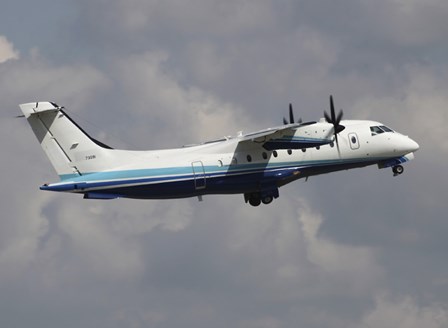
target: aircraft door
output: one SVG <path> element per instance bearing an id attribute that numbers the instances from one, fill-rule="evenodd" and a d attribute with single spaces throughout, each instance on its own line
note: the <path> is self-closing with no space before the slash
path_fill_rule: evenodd
<path id="1" fill-rule="evenodd" d="M 359 149 L 360 145 L 358 137 L 356 133 L 353 132 L 348 134 L 349 143 L 352 150 L 354 150 Z"/>
<path id="2" fill-rule="evenodd" d="M 192 166 L 194 177 L 195 189 L 198 190 L 205 189 L 206 187 L 206 178 L 204 169 L 203 164 L 201 161 L 194 161 L 196 162 L 192 162 Z"/>

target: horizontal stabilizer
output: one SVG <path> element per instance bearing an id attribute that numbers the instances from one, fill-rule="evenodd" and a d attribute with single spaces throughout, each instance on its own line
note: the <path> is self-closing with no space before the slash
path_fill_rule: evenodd
<path id="1" fill-rule="evenodd" d="M 27 118 L 33 114 L 36 114 L 49 111 L 53 111 L 55 112 L 63 108 L 61 107 L 60 107 L 56 104 L 53 102 L 34 102 L 32 103 L 28 103 L 19 105 L 22 111 L 26 118 Z"/>

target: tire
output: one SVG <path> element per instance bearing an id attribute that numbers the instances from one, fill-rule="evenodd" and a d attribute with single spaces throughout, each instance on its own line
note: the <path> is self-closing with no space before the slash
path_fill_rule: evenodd
<path id="1" fill-rule="evenodd" d="M 264 196 L 262 199 L 263 204 L 269 204 L 273 201 L 273 197 L 269 195 L 270 196 Z"/>
<path id="2" fill-rule="evenodd" d="M 402 165 L 396 165 L 398 166 L 394 166 L 393 169 L 393 173 L 398 175 L 403 173 L 404 169 Z"/>
<path id="3" fill-rule="evenodd" d="M 249 204 L 255 207 L 260 205 L 261 203 L 261 199 L 259 194 L 252 194 L 249 199 Z"/>

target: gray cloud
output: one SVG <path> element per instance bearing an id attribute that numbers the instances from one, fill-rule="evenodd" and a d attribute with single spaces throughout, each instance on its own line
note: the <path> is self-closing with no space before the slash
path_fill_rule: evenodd
<path id="1" fill-rule="evenodd" d="M 0 320 L 4 326 L 66 327 L 211 327 L 371 327 L 445 327 L 447 322 L 448 289 L 446 255 L 446 178 L 443 173 L 447 152 L 445 140 L 447 68 L 444 19 L 448 9 L 443 1 L 379 1 L 374 4 L 355 1 L 254 1 L 221 3 L 206 1 L 114 1 L 61 2 L 59 8 L 51 7 L 49 18 L 30 32 L 30 23 L 19 25 L 7 17 L 19 12 L 12 4 L 0 14 L 0 24 L 10 23 L 0 39 L 0 94 L 3 106 L 0 124 L 2 157 L 0 244 Z M 173 201 L 84 201 L 76 196 L 39 192 L 38 185 L 56 178 L 25 121 L 12 119 L 19 103 L 37 100 L 53 100 L 67 107 L 77 121 L 108 144 L 141 149 L 175 146 L 278 124 L 292 101 L 303 119 L 316 120 L 328 106 L 329 93 L 334 93 L 337 107 L 343 107 L 347 118 L 369 118 L 378 120 L 416 139 L 422 147 L 401 177 L 393 179 L 390 171 L 368 168 L 312 178 L 307 182 L 299 181 L 280 190 L 281 197 L 268 207 L 252 208 L 243 203 L 242 196 L 209 196 L 201 204 L 196 199 Z M 28 4 L 29 11 L 43 12 L 38 4 Z"/>

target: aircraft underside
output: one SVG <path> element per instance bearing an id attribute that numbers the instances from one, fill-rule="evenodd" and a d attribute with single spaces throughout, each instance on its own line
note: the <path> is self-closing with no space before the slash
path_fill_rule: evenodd
<path id="1" fill-rule="evenodd" d="M 105 199 L 122 198 L 145 199 L 170 199 L 192 197 L 214 194 L 244 194 L 245 201 L 254 206 L 258 206 L 262 203 L 267 204 L 271 203 L 273 199 L 278 198 L 279 194 L 278 188 L 289 183 L 301 178 L 343 170 L 377 164 L 378 160 L 373 161 L 369 161 L 346 163 L 334 163 L 330 165 L 293 167 L 279 170 L 258 172 L 253 173 L 231 174 L 216 177 L 212 175 L 194 175 L 177 180 L 173 177 L 169 180 L 157 182 L 147 181 L 142 180 L 132 185 L 120 186 L 117 181 L 112 182 L 116 185 L 110 187 L 106 186 L 93 188 L 88 187 L 84 189 L 80 183 L 72 186 L 78 190 L 73 190 L 73 192 L 84 194 L 84 198 L 89 199 Z M 43 186 L 42 189 L 49 189 L 51 188 Z"/>

